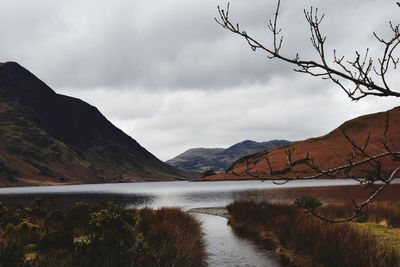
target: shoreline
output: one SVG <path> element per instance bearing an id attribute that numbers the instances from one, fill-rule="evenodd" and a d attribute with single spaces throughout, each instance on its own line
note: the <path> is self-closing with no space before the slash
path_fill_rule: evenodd
<path id="1" fill-rule="evenodd" d="M 104 184 L 113 184 L 136 183 L 146 183 L 169 182 L 175 182 L 182 181 L 190 183 L 213 182 L 230 182 L 251 181 L 268 182 L 273 180 L 265 179 L 267 180 L 251 178 L 229 179 L 218 179 L 216 180 L 204 178 L 186 179 L 157 180 L 143 180 L 121 181 L 117 181 L 97 182 L 99 181 L 91 182 L 82 182 L 77 180 L 71 181 L 56 181 L 48 180 L 44 181 L 38 180 L 33 180 L 18 178 L 18 182 L 14 183 L 4 184 L 0 184 L 0 188 L 7 188 L 30 187 L 53 186 L 83 185 Z M 355 180 L 350 178 L 339 178 L 321 178 L 318 180 L 332 180 L 330 181 L 339 180 Z M 392 180 L 392 184 L 400 183 L 400 179 L 399 178 Z M 299 180 L 293 179 L 294 182 Z"/>
<path id="2" fill-rule="evenodd" d="M 204 207 L 202 208 L 193 208 L 187 211 L 187 212 L 191 213 L 195 213 L 204 214 L 210 215 L 223 217 L 229 220 L 231 217 L 231 216 L 226 207 Z"/>

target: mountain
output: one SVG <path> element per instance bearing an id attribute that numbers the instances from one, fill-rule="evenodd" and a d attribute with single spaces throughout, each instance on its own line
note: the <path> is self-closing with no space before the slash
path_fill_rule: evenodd
<path id="1" fill-rule="evenodd" d="M 368 142 L 365 152 L 369 155 L 375 155 L 386 151 L 384 145 L 383 146 L 385 129 L 387 129 L 387 144 L 392 151 L 400 150 L 400 106 L 388 111 L 371 114 L 359 117 L 346 122 L 326 135 L 316 138 L 312 138 L 302 141 L 292 143 L 283 148 L 277 148 L 245 157 L 238 160 L 224 173 L 206 178 L 212 180 L 249 179 L 255 178 L 245 174 L 246 169 L 250 169 L 251 173 L 258 173 L 270 178 L 272 176 L 266 171 L 270 169 L 267 163 L 267 159 L 269 160 L 273 170 L 282 170 L 288 167 L 287 151 L 291 151 L 292 162 L 304 158 L 308 155 L 320 169 L 327 169 L 348 164 L 350 159 L 353 163 L 364 158 L 367 156 L 354 154 L 352 145 L 346 138 L 342 131 L 362 149 Z M 364 165 L 354 169 L 349 173 L 355 177 L 367 177 L 373 174 L 371 165 L 365 163 Z M 285 177 L 309 176 L 316 172 L 298 165 L 290 173 L 285 173 Z M 400 161 L 387 158 L 382 163 L 383 172 L 390 173 L 400 165 Z M 336 178 L 344 177 L 344 173 L 337 173 Z M 388 118 L 389 123 L 389 127 L 386 128 Z"/>
<path id="2" fill-rule="evenodd" d="M 236 144 L 226 149 L 222 148 L 196 148 L 190 149 L 174 158 L 165 162 L 181 170 L 203 172 L 206 170 L 211 169 L 215 171 L 224 171 L 235 161 L 244 156 L 269 149 L 277 147 L 285 146 L 291 142 L 284 140 L 274 140 L 267 142 L 258 142 L 247 140 Z"/>
<path id="3" fill-rule="evenodd" d="M 105 118 L 96 108 L 79 99 L 58 94 L 27 70 L 15 62 L 0 63 L 0 185 L 17 185 L 67 183 L 94 183 L 140 181 L 170 180 L 186 178 L 184 173 L 162 162 Z"/>

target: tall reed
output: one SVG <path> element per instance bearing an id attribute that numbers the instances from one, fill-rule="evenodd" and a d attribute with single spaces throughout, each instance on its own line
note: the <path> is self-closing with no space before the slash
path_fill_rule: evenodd
<path id="1" fill-rule="evenodd" d="M 251 232 L 261 234 L 267 231 L 272 232 L 282 248 L 295 251 L 299 254 L 312 258 L 313 265 L 317 266 L 338 267 L 336 266 L 349 267 L 359 266 L 368 267 L 399 266 L 400 260 L 399 256 L 395 250 L 383 245 L 371 234 L 365 231 L 356 230 L 349 224 L 335 224 L 325 223 L 297 208 L 293 205 L 286 205 L 265 203 L 243 202 L 235 202 L 227 207 L 232 216 L 231 223 L 233 227 L 241 231 L 245 232 L 250 229 Z"/>

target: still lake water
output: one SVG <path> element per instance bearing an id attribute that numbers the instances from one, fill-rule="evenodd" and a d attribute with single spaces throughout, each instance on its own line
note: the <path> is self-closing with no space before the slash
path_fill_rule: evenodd
<path id="1" fill-rule="evenodd" d="M 104 200 L 113 199 L 130 207 L 143 207 L 145 206 L 154 208 L 167 207 L 179 207 L 184 209 L 188 209 L 202 207 L 216 207 L 225 206 L 235 200 L 249 199 L 260 200 L 260 198 L 275 200 L 283 192 L 279 192 L 277 196 L 272 195 L 276 190 L 280 191 L 283 189 L 334 186 L 342 186 L 357 185 L 355 181 L 347 179 L 333 180 L 322 180 L 303 181 L 293 181 L 281 186 L 276 185 L 269 181 L 262 182 L 258 181 L 232 181 L 210 182 L 194 182 L 178 181 L 166 182 L 132 183 L 96 184 L 53 186 L 19 187 L 0 188 L 0 199 L 12 197 L 13 198 L 29 198 L 33 196 L 48 195 L 58 199 L 79 199 L 92 198 L 97 200 L 104 198 Z"/>
<path id="2" fill-rule="evenodd" d="M 350 201 L 352 197 L 361 198 L 368 196 L 354 180 L 344 179 L 330 180 L 294 181 L 278 186 L 269 181 L 262 182 L 258 181 L 191 182 L 178 181 L 174 182 L 164 182 L 113 184 L 101 184 L 54 186 L 28 187 L 0 188 L 0 200 L 6 204 L 25 203 L 38 196 L 48 196 L 54 199 L 58 205 L 69 205 L 73 202 L 80 201 L 86 201 L 93 202 L 111 200 L 122 204 L 130 208 L 149 207 L 153 208 L 168 207 L 179 207 L 185 210 L 202 207 L 218 207 L 225 206 L 236 200 L 246 200 L 280 202 L 291 202 L 297 197 L 307 194 L 312 194 L 321 198 L 325 201 Z M 250 241 L 237 236 L 227 224 L 227 219 L 215 216 L 202 214 L 195 215 L 202 223 L 209 255 L 208 266 L 279 266 L 276 259 L 258 245 Z M 399 190 L 399 185 L 395 184 L 387 195 L 397 198 Z"/>

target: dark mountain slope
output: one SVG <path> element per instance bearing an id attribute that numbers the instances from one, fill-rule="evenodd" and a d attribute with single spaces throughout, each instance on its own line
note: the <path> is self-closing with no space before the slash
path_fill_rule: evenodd
<path id="1" fill-rule="evenodd" d="M 0 133 L 1 137 L 0 146 L 0 170 L 1 184 L 19 184 L 63 182 L 102 182 L 125 181 L 146 181 L 179 179 L 183 178 L 185 174 L 163 163 L 141 146 L 133 139 L 117 128 L 110 122 L 94 107 L 81 100 L 72 97 L 56 94 L 53 90 L 27 70 L 14 62 L 0 63 Z"/>

